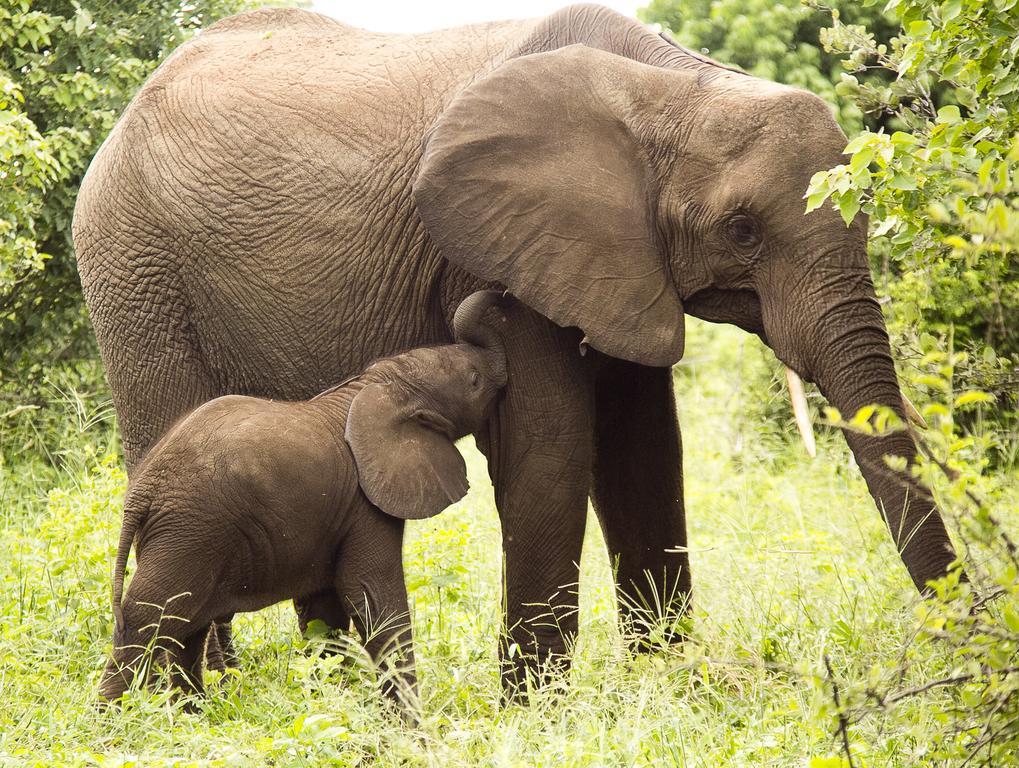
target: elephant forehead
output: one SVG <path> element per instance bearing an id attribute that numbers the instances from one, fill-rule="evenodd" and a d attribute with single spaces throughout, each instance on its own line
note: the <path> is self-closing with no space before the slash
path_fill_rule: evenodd
<path id="1" fill-rule="evenodd" d="M 462 351 L 453 345 L 444 345 L 440 346 L 416 348 L 391 358 L 387 363 L 392 374 L 398 378 L 420 387 L 436 387 L 446 384 L 450 379 L 468 368 L 468 362 Z"/>
<path id="2" fill-rule="evenodd" d="M 812 152 L 840 153 L 845 143 L 845 138 L 834 118 L 831 108 L 821 98 L 803 90 L 761 79 L 744 77 L 727 79 L 712 86 L 712 92 L 703 107 L 693 139 L 716 154 L 722 152 L 731 156 L 759 150 L 765 144 L 767 151 L 799 156 L 803 154 L 804 144 L 808 144 Z"/>

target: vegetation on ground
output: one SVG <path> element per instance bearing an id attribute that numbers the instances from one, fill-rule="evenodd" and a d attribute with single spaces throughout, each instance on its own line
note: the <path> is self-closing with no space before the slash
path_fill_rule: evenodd
<path id="1" fill-rule="evenodd" d="M 968 733 L 955 735 L 945 716 L 955 705 L 977 713 L 971 698 L 989 678 L 960 649 L 961 617 L 948 622 L 956 604 L 919 600 L 840 434 L 822 431 L 818 459 L 810 460 L 798 444 L 774 440 L 742 406 L 770 354 L 755 339 L 731 328 L 698 324 L 690 329 L 688 359 L 674 374 L 686 440 L 685 468 L 695 595 L 688 642 L 635 657 L 617 630 L 608 559 L 592 515 L 582 563 L 580 636 L 573 673 L 524 705 L 501 706 L 497 659 L 501 557 L 498 523 L 482 457 L 467 446 L 472 490 L 465 500 L 435 519 L 411 523 L 405 552 L 419 659 L 423 717 L 418 727 L 405 727 L 382 702 L 358 652 L 323 658 L 320 640 L 302 641 L 289 605 L 242 616 L 236 622 L 242 667 L 222 680 L 207 672 L 211 694 L 192 715 L 162 692 L 137 691 L 117 710 L 98 709 L 96 689 L 112 632 L 109 584 L 125 480 L 107 407 L 99 398 L 78 401 L 71 392 L 56 402 L 70 425 L 58 467 L 40 459 L 4 466 L 0 484 L 4 518 L 0 536 L 0 734 L 0 765 L 416 765 L 583 766 L 628 765 L 727 766 L 843 766 L 839 714 L 849 719 L 848 736 L 856 766 L 916 766 L 971 743 Z M 991 501 L 1003 524 L 1015 531 L 1019 520 L 1019 484 L 966 472 L 966 490 Z M 986 622 L 1015 639 L 1015 593 L 988 605 Z M 890 702 L 909 689 L 969 672 L 978 675 L 965 691 L 946 685 Z M 932 477 L 951 510 L 958 503 L 952 483 Z M 966 448 L 966 464 L 979 464 L 980 444 Z M 1007 646 L 1001 646 L 1004 666 L 1014 664 Z M 877 709 L 870 690 L 886 695 Z M 968 526 L 985 524 L 967 511 Z"/>

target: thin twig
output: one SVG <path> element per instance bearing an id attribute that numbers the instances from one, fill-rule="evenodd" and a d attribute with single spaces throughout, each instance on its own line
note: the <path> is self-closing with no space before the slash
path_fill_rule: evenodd
<path id="1" fill-rule="evenodd" d="M 908 698 L 924 693 L 934 688 L 970 682 L 974 677 L 969 674 L 937 679 L 913 688 L 907 689 L 885 697 L 882 703 L 887 704 L 892 704 L 902 700 Z"/>
<path id="2" fill-rule="evenodd" d="M 851 752 L 848 731 L 848 720 L 841 706 L 840 694 L 830 662 L 828 655 L 826 653 L 823 658 L 833 693 L 833 698 L 838 712 L 839 730 L 842 740 L 845 753 L 849 768 L 855 768 Z"/>

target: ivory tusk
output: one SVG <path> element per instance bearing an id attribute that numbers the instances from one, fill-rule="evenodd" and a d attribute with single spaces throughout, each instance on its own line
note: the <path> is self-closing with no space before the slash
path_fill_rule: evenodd
<path id="1" fill-rule="evenodd" d="M 906 395 L 902 393 L 902 403 L 907 420 L 923 429 L 927 429 L 928 425 L 923 417 Z"/>
<path id="2" fill-rule="evenodd" d="M 816 446 L 808 409 L 803 383 L 799 375 L 787 366 L 786 375 L 792 407 L 798 428 L 804 443 L 808 455 L 812 458 L 816 456 Z"/>
<path id="3" fill-rule="evenodd" d="M 579 352 L 581 356 L 586 356 L 588 350 L 589 344 L 589 338 L 585 335 L 579 344 Z"/>

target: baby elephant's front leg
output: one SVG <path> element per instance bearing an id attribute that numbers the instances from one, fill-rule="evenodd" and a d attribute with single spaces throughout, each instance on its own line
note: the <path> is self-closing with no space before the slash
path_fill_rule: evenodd
<path id="1" fill-rule="evenodd" d="M 339 553 L 336 585 L 337 595 L 349 611 L 366 649 L 378 667 L 383 693 L 403 707 L 414 711 L 417 705 L 417 688 L 414 664 L 409 609 L 402 564 L 403 521 L 366 507 L 363 515 L 354 524 Z"/>

